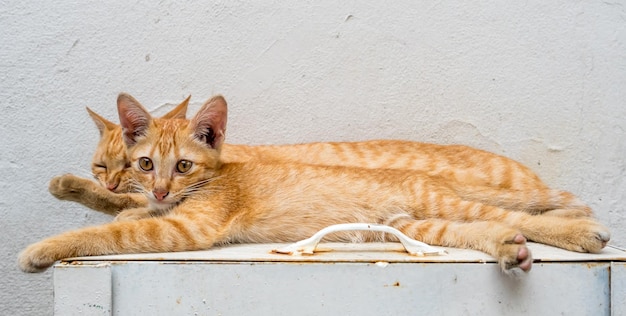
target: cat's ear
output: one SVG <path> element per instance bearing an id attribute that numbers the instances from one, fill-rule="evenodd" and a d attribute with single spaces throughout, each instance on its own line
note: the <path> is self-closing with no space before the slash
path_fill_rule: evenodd
<path id="1" fill-rule="evenodd" d="M 227 121 L 227 104 L 224 98 L 218 95 L 210 99 L 203 105 L 199 111 L 191 121 L 191 126 L 194 132 L 194 136 L 201 141 L 205 143 L 212 148 L 219 149 L 223 143 L 225 138 L 226 125 Z"/>
<path id="2" fill-rule="evenodd" d="M 139 137 L 144 135 L 149 125 L 152 118 L 148 111 L 135 99 L 131 96 L 125 93 L 120 93 L 117 100 L 117 105 L 120 122 L 123 129 L 123 136 L 125 143 L 129 146 L 134 145 Z"/>
<path id="3" fill-rule="evenodd" d="M 96 125 L 100 133 L 100 136 L 102 136 L 105 130 L 111 130 L 116 129 L 118 125 L 114 123 L 107 120 L 93 111 L 88 107 L 86 107 L 86 109 L 94 122 Z"/>
<path id="4" fill-rule="evenodd" d="M 161 118 L 166 119 L 185 119 L 189 101 L 191 96 L 190 94 L 182 103 L 181 103 L 169 112 L 162 116 Z"/>

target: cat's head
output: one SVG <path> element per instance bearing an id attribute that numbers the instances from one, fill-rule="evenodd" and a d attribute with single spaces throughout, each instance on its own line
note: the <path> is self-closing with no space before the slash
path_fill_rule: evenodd
<path id="1" fill-rule="evenodd" d="M 104 187 L 111 191 L 118 193 L 133 192 L 133 183 L 130 172 L 130 163 L 127 154 L 126 147 L 122 138 L 122 127 L 108 120 L 88 108 L 87 110 L 97 127 L 100 133 L 100 139 L 92 159 L 92 172 L 97 181 Z M 189 97 L 169 112 L 162 117 L 164 118 L 185 118 Z"/>
<path id="2" fill-rule="evenodd" d="M 122 93 L 118 98 L 118 110 L 123 131 L 122 136 L 127 147 L 131 167 L 133 171 L 133 177 L 142 188 L 149 201 L 151 208 L 155 210 L 167 210 L 211 180 L 220 165 L 219 156 L 225 137 L 227 114 L 227 104 L 223 97 L 217 96 L 208 100 L 191 120 L 181 119 L 163 119 L 153 118 L 138 102 L 128 95 Z"/>

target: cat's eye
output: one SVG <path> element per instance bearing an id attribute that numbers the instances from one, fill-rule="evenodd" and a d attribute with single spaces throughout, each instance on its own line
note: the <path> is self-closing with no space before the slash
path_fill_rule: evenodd
<path id="1" fill-rule="evenodd" d="M 180 173 L 184 173 L 188 171 L 189 171 L 192 166 L 192 162 L 187 160 L 181 160 L 177 163 L 176 170 Z"/>
<path id="2" fill-rule="evenodd" d="M 103 164 L 94 164 L 93 167 L 94 168 L 107 169 L 107 167 Z"/>
<path id="3" fill-rule="evenodd" d="M 151 171 L 153 168 L 153 163 L 151 159 L 146 157 L 142 157 L 140 158 L 138 163 L 140 168 L 144 171 Z"/>

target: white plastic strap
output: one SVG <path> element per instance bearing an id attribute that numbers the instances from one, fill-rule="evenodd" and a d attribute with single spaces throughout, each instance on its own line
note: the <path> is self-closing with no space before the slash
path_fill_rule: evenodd
<path id="1" fill-rule="evenodd" d="M 326 234 L 343 231 L 351 231 L 358 230 L 383 232 L 392 234 L 397 237 L 405 249 L 409 254 L 418 256 L 431 255 L 444 255 L 445 251 L 431 246 L 425 243 L 412 239 L 396 229 L 385 225 L 362 223 L 351 223 L 347 224 L 340 224 L 329 226 L 321 230 L 309 238 L 292 244 L 282 248 L 272 250 L 275 253 L 295 255 L 308 254 L 313 254 L 320 241 Z"/>

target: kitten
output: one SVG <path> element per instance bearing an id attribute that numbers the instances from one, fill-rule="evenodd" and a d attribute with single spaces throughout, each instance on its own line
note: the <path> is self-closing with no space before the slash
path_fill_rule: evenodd
<path id="1" fill-rule="evenodd" d="M 35 272 L 45 270 L 57 260 L 68 257 L 127 253 L 201 250 L 228 243 L 251 243 L 292 242 L 306 238 L 323 227 L 338 223 L 365 222 L 386 224 L 396 228 L 411 237 L 435 245 L 475 249 L 486 252 L 497 259 L 503 271 L 513 273 L 530 270 L 532 262 L 530 251 L 525 244 L 527 239 L 579 252 L 599 252 L 608 242 L 610 234 L 606 228 L 590 217 L 565 218 L 516 212 L 463 199 L 445 181 L 415 171 L 384 169 L 368 169 L 333 166 L 262 162 L 224 163 L 220 157 L 227 122 L 227 107 L 224 99 L 219 96 L 207 101 L 193 119 L 153 119 L 145 109 L 131 99 L 122 97 L 118 109 L 133 173 L 150 203 L 146 211 L 165 211 L 165 215 L 130 221 L 118 221 L 103 225 L 70 231 L 30 245 L 19 255 L 18 262 L 22 271 Z M 357 233 L 336 233 L 326 238 L 330 241 L 381 241 L 381 235 L 367 232 Z"/>
<path id="2" fill-rule="evenodd" d="M 58 199 L 75 201 L 93 209 L 112 215 L 118 214 L 121 210 L 143 206 L 147 205 L 147 201 L 142 194 L 137 194 L 131 177 L 129 173 L 129 163 L 125 145 L 122 139 L 122 128 L 117 124 L 111 122 L 93 111 L 87 107 L 87 111 L 96 125 L 100 134 L 100 139 L 92 160 L 92 172 L 98 184 L 88 179 L 83 178 L 70 174 L 54 177 L 49 184 L 49 192 Z M 164 119 L 173 118 L 185 118 L 190 97 L 187 97 L 184 101 L 163 116 Z"/>
<path id="3" fill-rule="evenodd" d="M 462 145 L 443 145 L 393 140 L 376 140 L 356 142 L 312 143 L 306 144 L 269 146 L 223 145 L 221 159 L 225 162 L 242 162 L 254 160 L 269 162 L 293 162 L 320 165 L 343 166 L 379 169 L 417 170 L 446 181 L 464 198 L 493 205 L 491 197 L 498 194 L 501 198 L 495 206 L 535 213 L 548 212 L 553 215 L 574 216 L 586 216 L 591 214 L 591 209 L 570 193 L 548 188 L 530 169 L 512 159 Z M 132 182 L 127 172 L 128 159 L 121 138 L 121 127 L 88 110 L 102 135 L 93 162 L 93 173 L 102 185 L 117 193 L 132 192 Z M 124 209 L 145 206 L 146 202 L 140 195 L 132 194 L 115 195 L 94 185 L 91 181 L 71 175 L 63 175 L 52 180 L 49 187 L 50 192 L 59 199 L 76 201 L 96 210 L 114 215 Z M 184 117 L 189 98 L 170 113 L 165 117 Z M 139 104 L 131 95 L 121 94 L 118 101 L 126 99 Z M 119 216 L 129 219 L 130 211 Z M 141 213 L 136 213 L 131 217 L 135 218 Z"/>

